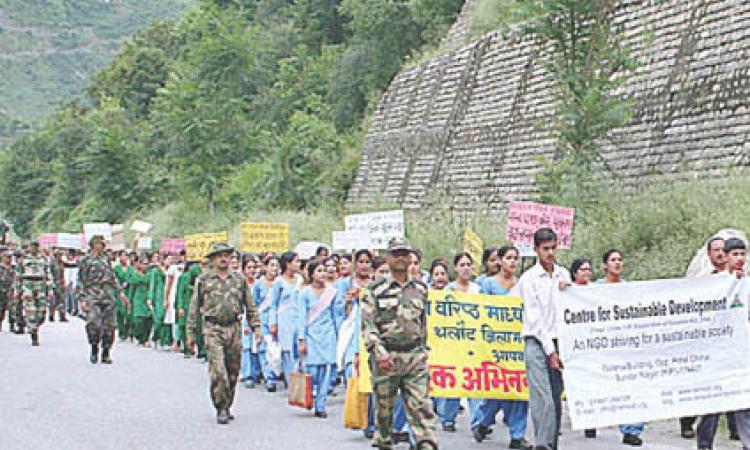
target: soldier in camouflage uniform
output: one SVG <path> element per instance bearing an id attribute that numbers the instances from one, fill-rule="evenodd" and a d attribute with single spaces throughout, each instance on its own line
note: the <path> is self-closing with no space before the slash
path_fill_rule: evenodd
<path id="1" fill-rule="evenodd" d="M 86 313 L 87 317 L 86 331 L 91 348 L 90 363 L 97 364 L 99 351 L 99 346 L 101 342 L 101 362 L 105 364 L 111 364 L 110 350 L 114 342 L 116 294 L 127 305 L 128 301 L 117 278 L 108 258 L 104 254 L 105 241 L 102 236 L 97 235 L 92 237 L 89 244 L 91 251 L 89 255 L 81 260 L 79 267 L 76 295 L 80 300 L 81 306 Z"/>
<path id="2" fill-rule="evenodd" d="M 11 262 L 12 259 L 10 254 L 3 248 L 3 252 L 0 258 L 0 331 L 2 331 L 2 323 L 4 320 L 7 311 L 9 320 L 11 332 L 15 331 L 15 320 L 9 309 L 13 300 L 13 285 L 15 277 L 14 271 Z"/>
<path id="3" fill-rule="evenodd" d="M 16 296 L 16 285 L 19 279 L 18 273 L 18 269 L 24 257 L 23 253 L 19 251 L 14 252 L 15 260 L 15 264 L 13 265 L 14 287 L 10 303 L 10 320 L 15 326 L 15 330 L 11 330 L 16 334 L 24 334 L 25 322 L 23 311 L 23 304 L 20 296 Z"/>
<path id="4" fill-rule="evenodd" d="M 187 333 L 190 348 L 194 348 L 194 335 L 201 321 L 204 325 L 203 332 L 206 342 L 208 357 L 208 368 L 211 382 L 210 390 L 212 401 L 217 411 L 217 423 L 228 424 L 233 417 L 230 412 L 234 397 L 241 364 L 241 321 L 243 311 L 257 336 L 260 332 L 260 322 L 257 309 L 247 292 L 244 276 L 229 269 L 230 258 L 234 250 L 224 243 L 217 243 L 207 256 L 211 261 L 212 268 L 200 275 L 196 281 L 190 306 L 187 324 Z"/>
<path id="5" fill-rule="evenodd" d="M 412 247 L 406 239 L 395 238 L 390 241 L 388 263 L 391 270 L 391 277 L 375 279 L 365 291 L 362 301 L 362 325 L 363 335 L 369 354 L 373 391 L 376 403 L 377 431 L 372 445 L 382 450 L 393 449 L 392 430 L 394 403 L 399 392 L 402 396 L 408 419 L 413 431 L 417 450 L 437 449 L 437 441 L 434 431 L 436 421 L 428 395 L 427 346 L 427 321 L 426 308 L 428 288 L 421 280 L 409 279 L 407 271 Z"/>
<path id="6" fill-rule="evenodd" d="M 64 268 L 62 260 L 62 254 L 60 250 L 55 250 L 50 258 L 50 270 L 52 278 L 52 296 L 49 302 L 49 318 L 52 323 L 55 319 L 55 313 L 58 312 L 60 317 L 60 322 L 67 322 L 65 311 L 64 292 L 64 276 L 63 272 Z"/>
<path id="7" fill-rule="evenodd" d="M 38 332 L 45 319 L 48 297 L 52 295 L 52 279 L 47 258 L 39 250 L 39 241 L 32 241 L 29 245 L 28 252 L 18 264 L 15 294 L 23 303 L 23 308 L 26 322 L 33 346 L 39 346 Z"/>

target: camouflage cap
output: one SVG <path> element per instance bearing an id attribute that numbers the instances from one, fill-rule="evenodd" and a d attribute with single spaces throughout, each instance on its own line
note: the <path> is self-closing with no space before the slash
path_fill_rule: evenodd
<path id="1" fill-rule="evenodd" d="M 204 256 L 209 259 L 218 254 L 223 253 L 232 253 L 236 250 L 231 247 L 226 243 L 222 242 L 212 244 L 212 250 Z"/>
<path id="2" fill-rule="evenodd" d="M 104 245 L 102 246 L 106 246 L 106 242 L 103 235 L 95 235 L 93 236 L 92 236 L 89 242 L 89 246 L 92 247 L 96 244 L 98 243 Z"/>
<path id="3" fill-rule="evenodd" d="M 412 251 L 413 248 L 409 241 L 405 238 L 399 237 L 394 237 L 389 240 L 388 247 L 388 251 L 391 252 L 402 250 Z"/>

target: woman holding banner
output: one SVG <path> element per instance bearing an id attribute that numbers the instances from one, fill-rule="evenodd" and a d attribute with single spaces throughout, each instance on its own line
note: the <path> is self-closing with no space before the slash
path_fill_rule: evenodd
<path id="1" fill-rule="evenodd" d="M 593 266 L 590 260 L 585 258 L 576 258 L 573 262 L 570 268 L 570 272 L 573 284 L 579 286 L 586 286 L 592 282 L 593 272 Z M 587 429 L 583 431 L 586 438 L 596 438 L 596 429 Z"/>
<path id="2" fill-rule="evenodd" d="M 623 257 L 622 252 L 616 249 L 609 249 L 603 256 L 602 260 L 605 277 L 596 281 L 600 284 L 605 283 L 618 283 L 626 281 L 621 277 L 623 268 Z M 645 423 L 636 423 L 634 424 L 620 425 L 620 430 L 623 435 L 623 444 L 634 446 L 641 446 L 643 443 L 641 436 L 644 430 Z"/>
<path id="3" fill-rule="evenodd" d="M 273 346 L 273 338 L 271 332 L 270 317 L 270 313 L 272 306 L 272 288 L 278 275 L 279 269 L 279 262 L 273 254 L 264 257 L 263 264 L 265 272 L 262 278 L 257 280 L 252 290 L 252 296 L 258 306 L 261 323 L 261 332 L 263 339 L 260 344 L 258 350 L 259 359 L 266 384 L 266 388 L 268 392 L 275 392 L 277 388 L 277 384 L 279 380 L 279 374 L 272 370 L 267 357 L 267 350 L 270 341 Z"/>
<path id="4" fill-rule="evenodd" d="M 473 273 L 473 260 L 470 254 L 464 252 L 457 254 L 454 258 L 454 270 L 457 275 L 457 279 L 447 284 L 446 289 L 460 292 L 473 294 L 480 293 L 481 287 L 476 283 L 471 280 Z M 460 407 L 460 398 L 437 398 L 437 411 L 442 423 L 443 431 L 456 432 L 455 423 Z M 476 399 L 469 399 L 470 411 L 476 411 L 481 403 L 481 401 Z M 433 264 L 433 268 L 431 275 L 434 283 L 436 279 L 441 278 L 441 270 Z"/>
<path id="5" fill-rule="evenodd" d="M 299 283 L 300 260 L 298 254 L 294 252 L 286 252 L 280 256 L 280 267 L 282 275 L 275 282 L 272 289 L 272 305 L 270 313 L 270 321 L 271 333 L 281 346 L 281 369 L 285 377 L 285 386 L 288 386 L 297 354 L 297 332 L 299 319 L 299 312 L 297 306 L 298 287 Z"/>
<path id="6" fill-rule="evenodd" d="M 336 362 L 337 326 L 334 311 L 335 300 L 338 292 L 332 285 L 327 284 L 328 274 L 326 263 L 330 258 L 321 261 L 315 260 L 308 265 L 308 275 L 313 283 L 301 291 L 298 297 L 299 320 L 297 334 L 299 341 L 299 352 L 307 373 L 312 376 L 314 400 L 314 416 L 320 418 L 327 418 L 326 403 L 332 380 L 331 374 L 334 369 Z"/>
<path id="7" fill-rule="evenodd" d="M 483 399 L 478 408 L 472 411 L 472 433 L 475 440 L 480 443 L 490 432 L 490 427 L 494 424 L 497 413 L 502 410 L 504 423 L 508 426 L 511 440 L 509 448 L 518 449 L 523 448 L 527 425 L 528 401 L 489 399 Z M 519 252 L 514 246 L 504 246 L 489 255 L 489 265 L 494 265 L 498 261 L 499 270 L 495 275 L 484 278 L 481 287 L 481 293 L 491 295 L 508 295 L 518 282 L 515 275 L 520 256 Z"/>

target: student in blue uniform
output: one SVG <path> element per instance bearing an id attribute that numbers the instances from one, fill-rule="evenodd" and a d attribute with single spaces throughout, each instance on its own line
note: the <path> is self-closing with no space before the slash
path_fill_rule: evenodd
<path id="1" fill-rule="evenodd" d="M 336 362 L 337 331 L 338 325 L 334 313 L 334 305 L 338 292 L 333 286 L 326 284 L 327 274 L 326 262 L 331 258 L 327 258 L 321 261 L 317 260 L 311 262 L 308 266 L 308 275 L 311 280 L 311 285 L 304 288 L 298 295 L 299 320 L 298 325 L 299 351 L 307 373 L 313 376 L 314 412 L 315 417 L 327 418 L 326 403 L 331 381 L 331 373 L 334 369 Z"/>
<path id="2" fill-rule="evenodd" d="M 241 339 L 242 343 L 242 348 L 241 369 L 240 374 L 241 380 L 246 388 L 254 388 L 259 381 L 262 373 L 258 350 L 259 342 L 255 342 L 254 334 L 251 330 L 245 317 L 242 324 L 243 334 Z M 255 278 L 256 272 L 257 258 L 253 255 L 246 255 L 244 259 L 244 264 L 243 271 L 245 278 L 246 285 L 245 287 L 247 295 L 252 295 L 252 291 L 257 280 Z"/>
<path id="3" fill-rule="evenodd" d="M 511 438 L 509 448 L 514 449 L 523 448 L 527 425 L 528 401 L 489 399 L 482 400 L 476 415 L 472 417 L 472 431 L 475 441 L 480 442 L 489 434 L 490 427 L 495 423 L 495 417 L 499 411 L 503 411 L 503 421 L 509 428 Z M 515 247 L 505 246 L 498 249 L 496 253 L 499 260 L 499 271 L 493 276 L 485 277 L 481 285 L 481 293 L 491 295 L 508 295 L 515 286 L 518 281 L 515 274 L 519 259 L 519 252 Z"/>
<path id="4" fill-rule="evenodd" d="M 256 281 L 252 291 L 252 295 L 258 307 L 261 323 L 261 332 L 263 339 L 260 344 L 258 350 L 258 354 L 264 379 L 266 384 L 266 389 L 270 392 L 275 392 L 279 381 L 279 375 L 272 370 L 267 357 L 267 341 L 273 338 L 271 331 L 270 314 L 273 304 L 271 292 L 279 271 L 279 264 L 277 259 L 272 255 L 267 255 L 263 261 L 265 272 L 261 278 Z"/>
<path id="5" fill-rule="evenodd" d="M 272 308 L 270 312 L 270 319 L 271 333 L 281 346 L 281 368 L 284 375 L 284 382 L 287 387 L 297 358 L 297 335 L 299 316 L 297 305 L 297 300 L 299 284 L 298 274 L 300 270 L 300 260 L 296 252 L 286 252 L 280 256 L 280 269 L 282 274 L 274 283 L 272 290 Z"/>

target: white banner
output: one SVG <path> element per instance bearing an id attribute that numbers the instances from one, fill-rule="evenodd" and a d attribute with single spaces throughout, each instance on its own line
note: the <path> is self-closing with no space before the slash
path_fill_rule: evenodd
<path id="1" fill-rule="evenodd" d="M 748 282 L 725 275 L 704 278 L 607 284 L 568 288 L 560 297 L 557 305 L 558 330 L 565 388 L 574 429 L 602 427 L 625 423 L 634 423 L 750 408 L 750 343 L 748 336 Z"/>
<path id="2" fill-rule="evenodd" d="M 369 235 L 372 241 L 372 249 L 387 249 L 388 243 L 391 238 L 405 236 L 405 230 L 403 210 L 394 210 L 392 211 L 386 211 L 351 215 L 345 216 L 345 227 L 346 231 L 357 231 L 365 233 Z"/>
<path id="3" fill-rule="evenodd" d="M 357 230 L 352 230 L 348 231 L 332 231 L 332 247 L 337 250 L 344 250 L 348 251 L 352 250 L 371 249 L 373 248 L 373 242 L 369 233 Z"/>
<path id="4" fill-rule="evenodd" d="M 70 249 L 78 249 L 82 248 L 82 235 L 77 233 L 57 233 L 57 247 L 61 248 Z"/>
<path id="5" fill-rule="evenodd" d="M 107 242 L 112 242 L 112 225 L 108 223 L 91 223 L 87 224 L 84 224 L 84 235 L 86 243 L 90 242 L 91 237 L 98 235 L 102 235 Z"/>

